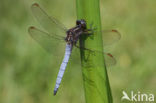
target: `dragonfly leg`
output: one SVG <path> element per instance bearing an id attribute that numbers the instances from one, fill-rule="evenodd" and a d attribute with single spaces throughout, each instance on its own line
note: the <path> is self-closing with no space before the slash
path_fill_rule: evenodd
<path id="1" fill-rule="evenodd" d="M 90 29 L 88 30 L 93 30 L 93 31 L 98 29 L 95 27 L 93 27 L 93 21 L 90 25 Z"/>
<path id="2" fill-rule="evenodd" d="M 90 29 L 86 29 L 83 33 L 89 35 L 89 36 L 94 34 L 94 30 Z"/>
<path id="3" fill-rule="evenodd" d="M 89 36 L 94 34 L 95 30 L 97 30 L 97 28 L 93 27 L 93 22 L 92 22 L 89 27 L 90 28 L 85 30 L 87 31 L 84 31 L 84 34 L 88 34 Z"/>

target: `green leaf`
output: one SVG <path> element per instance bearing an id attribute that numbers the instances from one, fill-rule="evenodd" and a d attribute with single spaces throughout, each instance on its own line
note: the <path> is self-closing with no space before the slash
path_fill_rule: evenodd
<path id="1" fill-rule="evenodd" d="M 104 60 L 104 56 L 103 53 L 92 53 L 88 51 L 84 50 L 81 50 L 81 56 L 82 70 L 84 85 L 85 93 L 86 103 L 111 103 L 113 102 L 112 98 L 111 91 L 108 78 L 107 72 Z M 101 31 L 100 9 L 99 4 L 99 0 L 76 0 L 77 12 L 77 18 L 86 20 L 87 24 L 87 28 L 91 28 L 90 27 L 91 24 L 96 30 Z M 87 48 L 92 48 L 90 49 L 96 50 L 103 51 L 103 46 L 102 35 L 99 31 L 98 33 L 95 33 L 86 39 L 87 38 L 81 37 L 80 40 L 80 45 L 82 45 Z"/>

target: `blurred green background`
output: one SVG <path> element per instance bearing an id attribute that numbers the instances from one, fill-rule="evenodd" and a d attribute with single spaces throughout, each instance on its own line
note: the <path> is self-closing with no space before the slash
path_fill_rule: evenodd
<path id="1" fill-rule="evenodd" d="M 6 0 L 0 0 L 0 103 L 85 103 L 81 70 L 80 65 L 80 61 L 78 60 L 71 59 L 66 72 L 65 73 L 61 86 L 57 95 L 53 97 L 53 90 L 55 82 L 59 68 L 60 63 L 44 50 L 29 36 L 27 31 L 28 27 L 32 25 L 36 26 L 40 28 L 39 24 L 34 17 L 30 9 L 31 4 L 35 2 L 39 3 L 43 9 L 49 13 L 47 14 L 54 16 L 69 28 L 75 25 L 76 15 L 76 9 L 75 0 Z M 103 29 L 118 29 L 121 33 L 122 37 L 120 41 L 111 47 L 108 51 L 112 53 L 116 57 L 117 61 L 117 65 L 108 69 L 108 73 L 113 96 L 114 103 L 121 103 L 122 92 L 123 90 L 130 94 L 130 91 L 145 93 L 156 93 L 156 46 L 156 11 L 155 0 L 100 0 L 102 25 Z M 77 51 L 74 55 L 79 56 Z M 128 103 L 125 100 L 124 103 Z"/>

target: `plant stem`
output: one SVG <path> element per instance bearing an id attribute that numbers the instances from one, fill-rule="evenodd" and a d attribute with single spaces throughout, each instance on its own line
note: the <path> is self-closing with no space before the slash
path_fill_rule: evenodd
<path id="1" fill-rule="evenodd" d="M 85 93 L 86 103 L 112 103 L 112 97 L 109 82 L 105 64 L 104 61 L 104 57 L 103 53 L 92 53 L 86 50 L 80 50 L 81 54 L 82 72 L 84 84 Z M 88 26 L 89 28 L 92 23 L 94 28 L 95 27 L 97 31 L 102 31 L 101 30 L 100 9 L 99 6 L 99 0 L 76 0 L 77 11 L 77 15 L 78 19 L 82 19 L 86 20 L 87 24 L 87 28 Z M 82 45 L 87 48 L 89 48 L 93 50 L 103 51 L 102 38 L 102 34 L 99 32 L 98 33 L 96 32 L 85 40 L 85 37 L 81 37 L 80 40 L 80 45 Z"/>

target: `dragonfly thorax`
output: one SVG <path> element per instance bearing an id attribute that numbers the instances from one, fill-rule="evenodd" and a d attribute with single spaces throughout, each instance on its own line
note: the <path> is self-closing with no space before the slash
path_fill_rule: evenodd
<path id="1" fill-rule="evenodd" d="M 81 34 L 83 34 L 86 30 L 86 21 L 82 19 L 83 20 L 77 20 L 76 22 L 76 26 L 72 28 L 67 31 L 67 37 L 65 39 L 68 44 L 76 44 L 76 43 L 78 40 Z"/>
<path id="2" fill-rule="evenodd" d="M 67 32 L 67 38 L 66 36 L 65 41 L 69 44 L 73 44 L 74 38 L 73 39 L 74 36 L 72 32 L 68 31 Z"/>

